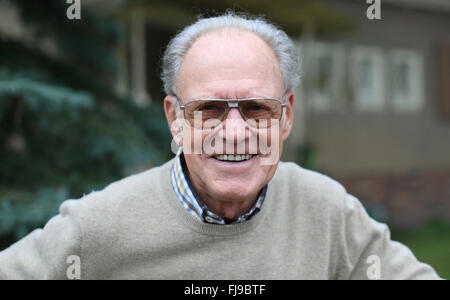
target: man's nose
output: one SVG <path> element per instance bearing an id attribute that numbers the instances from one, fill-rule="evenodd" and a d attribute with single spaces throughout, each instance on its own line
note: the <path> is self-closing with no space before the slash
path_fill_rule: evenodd
<path id="1" fill-rule="evenodd" d="M 246 130 L 247 124 L 242 117 L 238 108 L 231 108 L 229 111 L 227 116 L 223 123 L 223 128 L 222 133 L 223 137 L 226 141 L 228 143 L 238 144 L 246 140 Z"/>
<path id="2" fill-rule="evenodd" d="M 234 107 L 232 109 L 231 107 L 226 118 L 227 119 L 241 119 L 243 120 L 240 112 L 238 108 Z"/>

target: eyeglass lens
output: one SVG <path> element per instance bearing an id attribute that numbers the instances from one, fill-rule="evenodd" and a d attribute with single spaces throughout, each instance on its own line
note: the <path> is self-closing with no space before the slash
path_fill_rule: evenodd
<path id="1" fill-rule="evenodd" d="M 250 125 L 254 127 L 268 127 L 272 126 L 273 122 L 281 119 L 282 109 L 282 104 L 278 100 L 272 99 L 259 99 L 257 100 L 241 100 L 237 102 L 239 110 L 244 120 Z M 229 111 L 228 100 L 219 101 L 217 100 L 199 100 L 188 102 L 185 106 L 185 117 L 193 126 L 200 125 L 203 127 L 207 126 L 212 127 L 216 126 L 225 119 L 228 112 Z"/>

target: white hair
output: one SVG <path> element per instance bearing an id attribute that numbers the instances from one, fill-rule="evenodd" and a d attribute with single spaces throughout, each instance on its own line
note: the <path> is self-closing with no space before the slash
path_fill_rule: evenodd
<path id="1" fill-rule="evenodd" d="M 248 15 L 239 15 L 230 11 L 218 17 L 202 18 L 193 24 L 185 28 L 174 37 L 169 43 L 163 57 L 161 78 L 163 82 L 164 90 L 167 95 L 172 95 L 176 93 L 176 86 L 177 76 L 184 58 L 189 49 L 199 37 L 205 33 L 226 28 L 235 28 L 250 32 L 255 34 L 265 41 L 274 52 L 279 64 L 281 75 L 284 83 L 285 91 L 292 90 L 296 87 L 300 80 L 298 71 L 298 58 L 296 49 L 294 43 L 284 31 L 271 24 L 262 17 L 252 17 Z"/>

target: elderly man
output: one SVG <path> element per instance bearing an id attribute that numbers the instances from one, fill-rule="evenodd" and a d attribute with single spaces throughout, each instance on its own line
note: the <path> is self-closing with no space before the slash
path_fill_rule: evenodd
<path id="1" fill-rule="evenodd" d="M 161 166 L 113 183 L 101 191 L 91 193 L 78 200 L 69 200 L 62 204 L 59 215 L 51 219 L 42 230 L 36 230 L 0 254 L 0 278 L 163 279 L 432 279 L 439 278 L 430 266 L 420 263 L 406 247 L 391 240 L 388 228 L 370 218 L 356 198 L 348 194 L 342 186 L 326 176 L 306 170 L 295 164 L 279 162 L 282 147 L 292 128 L 294 113 L 294 88 L 298 82 L 296 50 L 293 43 L 284 32 L 263 20 L 228 13 L 218 17 L 201 19 L 178 34 L 170 43 L 164 55 L 162 79 L 167 96 L 164 100 L 165 113 L 175 141 L 180 147 L 175 158 Z"/>

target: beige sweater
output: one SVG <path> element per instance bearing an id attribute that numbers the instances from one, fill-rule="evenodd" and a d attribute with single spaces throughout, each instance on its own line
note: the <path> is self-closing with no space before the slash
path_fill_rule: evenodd
<path id="1" fill-rule="evenodd" d="M 78 200 L 68 200 L 61 205 L 60 214 L 51 219 L 43 229 L 36 230 L 4 251 L 0 253 L 0 279 L 66 279 L 68 274 L 78 274 L 81 279 L 328 279 L 438 279 L 437 273 L 429 266 L 418 262 L 409 249 L 399 243 L 391 241 L 388 228 L 369 217 L 358 200 L 347 193 L 341 185 L 326 176 L 303 169 L 294 163 L 280 163 L 274 177 L 269 184 L 268 192 L 260 213 L 249 221 L 230 225 L 219 225 L 202 223 L 189 214 L 176 197 L 171 186 L 169 174 L 173 159 L 162 166 L 126 178 L 110 185 L 101 191 L 91 193 Z M 73 259 L 74 255 L 79 258 L 80 265 Z"/>

